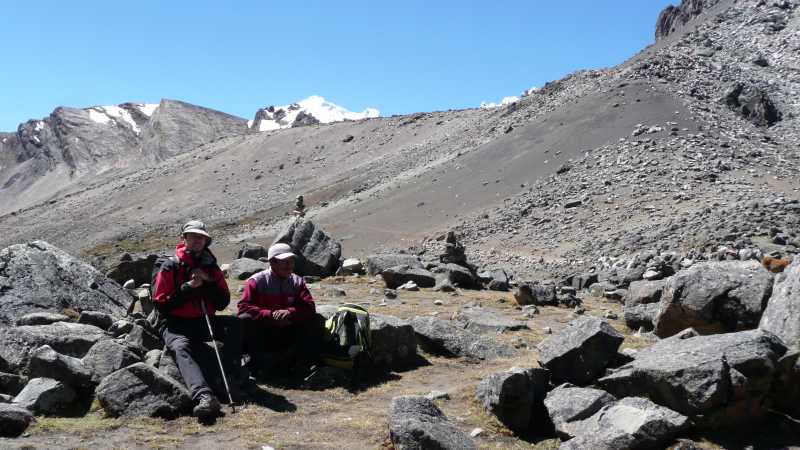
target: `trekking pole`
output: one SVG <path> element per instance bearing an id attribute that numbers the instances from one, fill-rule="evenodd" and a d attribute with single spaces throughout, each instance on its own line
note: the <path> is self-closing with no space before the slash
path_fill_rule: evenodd
<path id="1" fill-rule="evenodd" d="M 212 327 L 209 316 L 207 312 L 207 308 L 204 300 L 201 300 L 200 302 L 203 314 L 207 324 L 215 352 L 218 363 L 221 371 L 223 382 L 229 399 L 229 403 L 231 407 L 232 413 L 236 413 L 235 407 L 224 369 L 214 335 Z"/>

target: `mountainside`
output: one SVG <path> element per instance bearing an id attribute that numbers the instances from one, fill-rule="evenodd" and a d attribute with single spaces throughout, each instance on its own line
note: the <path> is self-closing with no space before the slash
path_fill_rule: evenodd
<path id="1" fill-rule="evenodd" d="M 0 133 L 0 213 L 5 213 L 46 200 L 80 182 L 105 173 L 115 173 L 124 169 L 136 169 L 150 165 L 226 135 L 247 132 L 246 121 L 230 115 L 172 100 L 163 100 L 159 105 L 126 103 L 116 106 L 98 106 L 82 109 L 57 107 L 50 116 L 41 120 L 31 120 L 19 126 L 16 133 Z"/>
<path id="2" fill-rule="evenodd" d="M 250 128 L 259 131 L 266 131 L 285 128 L 336 122 L 347 120 L 359 120 L 367 118 L 374 118 L 379 116 L 379 111 L 373 108 L 368 108 L 362 112 L 351 112 L 340 106 L 326 101 L 323 97 L 314 95 L 291 105 L 279 106 L 271 106 L 257 110 L 253 120 L 247 123 Z"/>
<path id="3" fill-rule="evenodd" d="M 91 180 L 64 196 L 0 217 L 0 247 L 39 236 L 70 250 L 83 250 L 114 240 L 177 235 L 178 224 L 197 216 L 211 224 L 223 254 L 246 240 L 269 240 L 292 209 L 296 195 L 304 195 L 312 218 L 343 241 L 346 254 L 364 254 L 380 246 L 431 249 L 442 245 L 434 239 L 453 227 L 465 237 L 471 257 L 510 267 L 521 273 L 558 273 L 644 250 L 715 251 L 721 247 L 740 250 L 782 234 L 790 250 L 798 237 L 798 124 L 800 76 L 800 22 L 797 5 L 790 1 L 687 0 L 664 11 L 656 22 L 656 43 L 615 68 L 577 72 L 526 94 L 505 106 L 330 123 L 317 116 L 294 128 L 301 111 L 282 123 L 274 117 L 286 109 L 260 110 L 249 130 L 245 121 L 214 113 L 206 116 L 181 103 L 161 104 L 150 120 L 141 123 L 130 113 L 141 133 L 120 125 L 103 137 L 126 170 L 96 170 L 89 164 L 67 163 L 63 145 L 35 146 L 33 136 L 54 143 L 53 118 L 35 136 L 36 122 L 26 122 L 1 150 L 2 212 L 14 211 L 12 197 L 31 205 L 29 192 L 39 192 L 35 184 L 48 169 L 58 185 L 73 176 L 66 167 L 93 169 Z M 96 129 L 84 109 L 76 112 L 85 128 Z"/>

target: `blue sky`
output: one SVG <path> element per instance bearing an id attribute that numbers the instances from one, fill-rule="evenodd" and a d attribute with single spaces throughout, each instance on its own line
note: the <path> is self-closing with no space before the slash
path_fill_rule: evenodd
<path id="1" fill-rule="evenodd" d="M 0 3 L 0 14 L 4 19 L 0 29 L 0 131 L 12 131 L 26 119 L 46 117 L 57 105 L 83 107 L 135 101 L 154 103 L 163 98 L 179 99 L 250 119 L 260 106 L 286 104 L 316 94 L 356 112 L 373 106 L 386 115 L 478 106 L 481 101 L 495 102 L 579 69 L 615 66 L 652 42 L 656 18 L 670 0 L 472 1 L 256 1 L 148 1 L 129 2 L 44 0 L 35 2 L 9 1 Z"/>

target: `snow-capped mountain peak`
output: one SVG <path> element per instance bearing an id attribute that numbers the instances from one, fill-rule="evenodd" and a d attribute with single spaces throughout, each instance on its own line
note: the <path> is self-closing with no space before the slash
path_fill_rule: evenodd
<path id="1" fill-rule="evenodd" d="M 149 118 L 155 111 L 160 104 L 126 103 L 118 106 L 113 105 L 107 106 L 95 106 L 86 109 L 91 120 L 97 123 L 104 124 L 113 124 L 126 126 L 132 129 L 138 135 L 141 131 L 137 122 L 134 118 L 132 114 L 139 114 Z"/>
<path id="2" fill-rule="evenodd" d="M 353 112 L 333 103 L 327 101 L 321 96 L 313 95 L 303 100 L 286 106 L 271 106 L 257 110 L 254 120 L 248 122 L 248 126 L 259 131 L 265 131 L 321 123 L 328 123 L 349 120 L 358 120 L 379 117 L 379 110 L 372 108 L 368 108 L 361 112 Z"/>

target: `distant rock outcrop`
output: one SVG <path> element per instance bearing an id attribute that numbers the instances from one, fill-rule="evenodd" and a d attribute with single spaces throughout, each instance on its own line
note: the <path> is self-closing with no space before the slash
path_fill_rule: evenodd
<path id="1" fill-rule="evenodd" d="M 683 0 L 679 6 L 669 5 L 661 12 L 657 20 L 655 35 L 656 40 L 663 39 L 702 13 L 706 7 L 706 9 L 720 0 Z"/>

